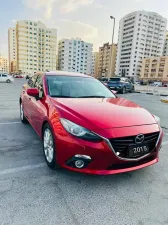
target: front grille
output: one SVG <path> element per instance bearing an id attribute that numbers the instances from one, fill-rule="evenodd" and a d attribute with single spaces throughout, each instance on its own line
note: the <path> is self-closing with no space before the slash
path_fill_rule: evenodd
<path id="1" fill-rule="evenodd" d="M 155 156 L 150 156 L 150 157 L 140 160 L 141 161 L 127 162 L 119 164 L 114 164 L 107 168 L 107 170 L 112 170 L 125 169 L 134 167 L 139 166 L 143 164 L 147 163 L 155 159 L 157 157 Z"/>
<path id="2" fill-rule="evenodd" d="M 110 139 L 110 142 L 116 154 L 117 152 L 119 156 L 123 158 L 128 158 L 128 147 L 133 144 L 135 144 L 135 140 L 136 136 L 129 136 L 125 137 L 113 139 Z M 154 149 L 159 136 L 159 132 L 154 132 L 156 133 L 144 134 L 144 142 L 148 143 L 149 149 L 149 150 L 151 153 Z"/>

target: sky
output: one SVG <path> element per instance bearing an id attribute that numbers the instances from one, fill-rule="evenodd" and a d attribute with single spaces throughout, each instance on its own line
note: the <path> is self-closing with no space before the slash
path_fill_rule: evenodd
<path id="1" fill-rule="evenodd" d="M 1 0 L 0 11 L 0 53 L 7 57 L 8 53 L 8 28 L 14 27 L 17 20 L 28 20 L 41 21 L 45 23 L 48 27 L 52 28 L 56 28 L 58 31 L 58 40 L 65 38 L 80 38 L 88 42 L 93 43 L 94 47 L 94 51 L 98 51 L 98 47 L 107 42 L 111 42 L 112 30 L 113 26 L 113 22 L 110 18 L 111 15 L 116 18 L 115 34 L 114 41 L 117 44 L 118 36 L 119 22 L 122 17 L 131 12 L 139 10 L 143 10 L 156 12 L 164 17 L 168 18 L 168 0 L 96 0 Z"/>

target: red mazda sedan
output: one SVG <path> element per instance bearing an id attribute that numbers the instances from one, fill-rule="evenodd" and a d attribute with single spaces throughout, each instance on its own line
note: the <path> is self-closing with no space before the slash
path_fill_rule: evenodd
<path id="1" fill-rule="evenodd" d="M 35 130 L 42 140 L 45 160 L 50 168 L 54 168 L 63 167 L 75 171 L 93 174 L 105 175 L 126 172 L 135 170 L 150 166 L 158 162 L 158 156 L 162 141 L 163 136 L 163 132 L 158 122 L 158 118 L 150 114 L 147 110 L 128 100 L 116 97 L 112 92 L 99 81 L 89 76 L 82 74 L 57 71 L 55 72 L 48 72 L 32 76 L 24 86 L 20 98 L 20 116 L 23 123 L 29 122 Z"/>

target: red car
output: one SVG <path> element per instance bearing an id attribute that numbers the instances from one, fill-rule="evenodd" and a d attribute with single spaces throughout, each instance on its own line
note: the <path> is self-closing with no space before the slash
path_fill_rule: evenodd
<path id="1" fill-rule="evenodd" d="M 18 78 L 23 78 L 23 76 L 21 75 L 16 75 L 13 77 Z"/>
<path id="2" fill-rule="evenodd" d="M 23 123 L 29 122 L 41 138 L 43 143 L 44 156 L 49 167 L 54 168 L 63 167 L 75 171 L 92 174 L 105 175 L 126 172 L 135 170 L 150 166 L 158 162 L 158 156 L 162 141 L 163 136 L 163 132 L 158 122 L 158 118 L 150 114 L 147 110 L 128 100 L 116 97 L 112 92 L 99 81 L 89 76 L 81 74 L 57 71 L 33 75 L 24 86 L 20 98 L 20 116 Z"/>

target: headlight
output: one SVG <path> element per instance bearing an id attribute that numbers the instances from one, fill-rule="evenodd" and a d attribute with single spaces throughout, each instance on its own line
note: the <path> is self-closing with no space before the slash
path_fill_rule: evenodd
<path id="1" fill-rule="evenodd" d="M 160 125 L 160 118 L 155 115 L 153 115 L 157 123 Z"/>
<path id="2" fill-rule="evenodd" d="M 60 119 L 61 123 L 65 129 L 66 131 L 75 136 L 82 139 L 90 141 L 99 141 L 103 140 L 101 138 L 90 131 L 70 121 L 66 119 L 62 118 Z"/>

